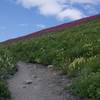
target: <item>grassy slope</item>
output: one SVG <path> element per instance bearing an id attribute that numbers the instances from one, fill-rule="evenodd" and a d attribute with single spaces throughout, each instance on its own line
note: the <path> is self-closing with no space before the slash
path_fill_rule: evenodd
<path id="1" fill-rule="evenodd" d="M 10 46 L 6 47 L 9 52 L 10 56 L 8 54 L 8 59 L 11 55 L 11 58 L 14 57 L 14 61 L 10 59 L 9 59 L 12 65 L 16 60 L 16 63 L 19 59 L 22 60 L 29 62 L 35 62 L 45 64 L 52 64 L 58 69 L 63 70 L 63 72 L 68 74 L 69 75 L 74 79 L 72 83 L 68 88 L 76 95 L 81 97 L 85 97 L 90 98 L 93 100 L 100 100 L 100 56 L 100 19 L 96 19 L 96 20 L 89 21 L 78 26 L 74 26 L 74 27 L 68 29 L 68 28 L 58 32 L 48 34 L 48 35 L 36 38 L 37 39 L 26 41 L 20 42 Z M 13 67 L 10 66 L 6 68 L 8 69 L 3 68 L 8 71 L 9 68 L 12 69 L 8 72 L 12 72 Z M 2 72 L 1 68 L 0 68 L 0 72 Z M 0 64 L 0 67 L 4 67 L 2 66 Z M 3 57 L 0 59 L 4 59 Z M 1 51 L 0 54 L 1 56 Z"/>

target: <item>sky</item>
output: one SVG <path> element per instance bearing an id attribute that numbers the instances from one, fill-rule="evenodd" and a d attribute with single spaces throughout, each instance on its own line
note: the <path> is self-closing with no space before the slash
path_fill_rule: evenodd
<path id="1" fill-rule="evenodd" d="M 29 34 L 33 32 L 37 31 L 50 27 L 55 26 L 60 24 L 69 22 L 80 19 L 85 17 L 94 15 L 100 13 L 100 0 L 0 0 L 0 41 L 4 41 L 9 39 L 18 37 Z"/>

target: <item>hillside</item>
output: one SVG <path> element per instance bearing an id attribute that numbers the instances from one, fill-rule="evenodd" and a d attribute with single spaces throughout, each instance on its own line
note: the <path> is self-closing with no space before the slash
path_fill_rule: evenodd
<path id="1" fill-rule="evenodd" d="M 11 40 L 4 42 L 5 45 L 5 43 L 9 44 L 8 43 L 16 42 L 15 44 L 9 45 L 5 47 L 5 46 L 0 47 L 0 80 L 7 78 L 9 74 L 13 74 L 16 70 L 15 64 L 20 60 L 26 62 L 34 63 L 38 63 L 46 65 L 53 65 L 55 69 L 63 71 L 63 74 L 68 74 L 69 78 L 73 80 L 71 84 L 70 85 L 69 87 L 67 83 L 65 88 L 75 95 L 81 98 L 81 100 L 85 98 L 86 99 L 87 98 L 91 100 L 100 100 L 100 14 L 98 14 L 98 15 L 90 17 L 77 21 L 59 26 L 49 29 L 38 32 L 38 34 L 31 34 L 27 36 L 12 40 Z M 1 80 L 0 84 L 0 97 L 9 97 L 10 94 L 7 90 L 7 88 Z M 40 37 L 41 34 L 48 34 L 46 35 L 42 35 L 44 36 Z M 18 41 L 25 39 L 26 39 L 26 41 Z M 33 39 L 34 36 L 39 37 Z M 29 41 L 29 38 L 33 38 L 31 39 Z"/>
<path id="2" fill-rule="evenodd" d="M 63 25 L 60 25 L 46 29 L 36 32 L 30 34 L 25 36 L 20 37 L 13 39 L 8 40 L 3 42 L 5 44 L 7 44 L 21 40 L 25 40 L 30 39 L 44 35 L 45 35 L 52 32 L 60 31 L 64 29 L 72 27 L 77 26 L 81 24 L 87 23 L 89 20 L 92 20 L 100 18 L 100 14 L 99 14 L 92 16 L 88 17 L 78 20 L 72 22 L 61 24 Z"/>

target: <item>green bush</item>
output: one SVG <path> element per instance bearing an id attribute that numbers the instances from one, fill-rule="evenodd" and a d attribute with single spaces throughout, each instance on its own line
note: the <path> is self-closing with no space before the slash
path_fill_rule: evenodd
<path id="1" fill-rule="evenodd" d="M 13 74 L 15 70 L 14 58 L 12 57 L 10 51 L 9 51 L 6 49 L 0 49 L 0 79 L 4 79 L 4 78 L 8 77 L 9 74 Z"/>
<path id="2" fill-rule="evenodd" d="M 90 100 L 100 100 L 100 72 L 95 72 L 97 73 L 92 73 L 87 76 L 81 77 L 78 79 L 73 81 L 73 82 L 70 88 L 71 88 L 72 92 L 76 95 L 82 97 L 87 97 L 92 99 Z"/>
<path id="3" fill-rule="evenodd" d="M 8 78 L 10 74 L 14 74 L 15 70 L 16 70 L 15 66 L 15 62 L 13 57 L 12 56 L 10 51 L 8 50 L 6 49 L 8 48 L 0 48 L 0 100 L 8 100 L 10 97 L 10 93 L 7 86 L 6 82 L 1 80 L 2 79 Z"/>
<path id="4" fill-rule="evenodd" d="M 96 56 L 92 57 L 86 58 L 82 58 L 84 57 L 74 59 L 74 61 L 73 62 L 69 64 L 68 69 L 69 70 L 67 70 L 69 75 L 73 76 L 80 75 L 78 74 L 86 75 L 92 72 L 96 72 L 100 71 L 100 57 Z"/>
<path id="5" fill-rule="evenodd" d="M 82 71 L 80 70 L 84 67 L 84 63 L 86 63 L 86 59 L 82 57 L 80 58 L 73 59 L 75 60 L 73 62 L 69 64 L 68 68 L 67 72 L 68 70 L 68 74 L 72 76 L 78 74 L 80 72 L 78 71 Z"/>
<path id="6" fill-rule="evenodd" d="M 0 80 L 0 100 L 6 100 L 10 99 L 10 93 L 6 84 L 5 81 Z"/>

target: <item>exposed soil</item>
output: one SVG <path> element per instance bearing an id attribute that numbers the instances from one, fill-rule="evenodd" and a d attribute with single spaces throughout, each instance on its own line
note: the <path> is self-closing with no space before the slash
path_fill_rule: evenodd
<path id="1" fill-rule="evenodd" d="M 68 92 L 64 90 L 65 86 L 70 83 L 70 80 L 66 77 L 68 76 L 62 75 L 61 76 L 60 72 L 53 70 L 53 69 L 46 66 L 41 65 L 37 64 L 31 64 L 27 63 L 29 64 L 22 62 L 18 62 L 17 67 L 18 65 L 18 71 L 15 75 L 15 76 L 9 79 L 8 82 L 9 90 L 10 90 L 12 95 L 11 99 L 14 100 L 77 100 L 77 99 L 68 93 Z"/>

